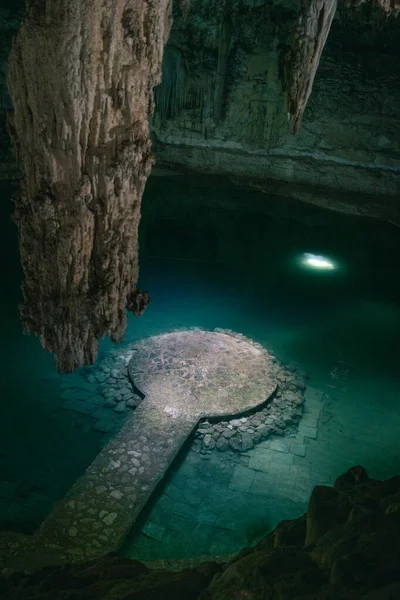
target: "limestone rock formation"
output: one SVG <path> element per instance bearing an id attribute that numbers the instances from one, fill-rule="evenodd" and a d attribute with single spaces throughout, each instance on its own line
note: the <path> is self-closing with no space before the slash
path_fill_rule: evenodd
<path id="1" fill-rule="evenodd" d="M 323 41 L 327 35 L 335 4 L 324 0 L 303 0 L 299 14 L 299 0 L 289 0 L 270 3 L 263 0 L 247 0 L 227 2 L 212 0 L 191 0 L 190 11 L 185 19 L 177 12 L 166 49 L 162 82 L 156 91 L 156 107 L 152 128 L 158 165 L 176 170 L 227 175 L 237 183 L 251 181 L 270 194 L 284 195 L 351 213 L 373 216 L 399 222 L 397 211 L 400 167 L 400 120 L 396 109 L 400 101 L 400 79 L 398 67 L 400 19 L 386 16 L 379 6 L 362 6 L 356 10 L 340 1 L 322 54 Z M 299 107 L 303 110 L 314 79 L 314 85 L 298 134 L 293 137 L 288 126 L 288 96 L 294 120 Z M 303 27 L 295 26 L 300 17 Z M 292 61 L 284 60 L 289 51 Z"/>
<path id="2" fill-rule="evenodd" d="M 248 550 L 228 564 L 222 573 L 216 575 L 211 584 L 200 596 L 200 600 L 229 600 L 233 598 L 256 598 L 288 600 L 355 600 L 360 598 L 386 600 L 398 597 L 400 590 L 400 572 L 399 568 L 400 550 L 400 522 L 399 513 L 394 511 L 399 496 L 400 478 L 396 477 L 384 482 L 357 476 L 357 467 L 339 478 L 332 489 L 320 486 L 314 489 L 306 516 L 293 521 L 285 521 L 279 524 L 276 529 L 253 548 Z"/>
<path id="3" fill-rule="evenodd" d="M 109 555 L 100 560 L 60 567 L 47 567 L 33 574 L 15 573 L 0 580 L 0 595 L 5 600 L 52 600 L 59 597 L 68 600 L 85 600 L 90 597 L 105 600 L 176 600 L 230 600 L 237 598 L 276 600 L 393 600 L 400 596 L 400 475 L 382 482 L 370 479 L 362 467 L 354 467 L 337 479 L 333 488 L 319 486 L 314 489 L 306 515 L 295 520 L 282 522 L 254 547 L 243 549 L 237 556 L 221 565 L 221 557 L 218 562 L 188 561 L 192 564 L 190 569 L 179 570 L 179 561 L 169 561 L 169 572 L 156 563 L 151 570 L 141 563 L 113 555 Z"/>
<path id="4" fill-rule="evenodd" d="M 292 42 L 291 47 L 286 57 L 286 69 L 285 76 L 288 95 L 288 104 L 290 125 L 293 133 L 298 132 L 304 112 L 312 90 L 314 80 L 319 64 L 322 52 L 328 36 L 337 7 L 337 0 L 301 0 L 298 19 L 292 35 Z M 400 13 L 400 0 L 378 0 L 379 4 L 388 15 Z M 353 7 L 358 6 L 367 0 L 347 0 L 347 4 Z"/>
<path id="5" fill-rule="evenodd" d="M 13 45 L 9 65 L 9 87 L 15 112 L 11 117 L 10 128 L 23 180 L 15 212 L 25 283 L 21 313 L 26 333 L 36 332 L 45 348 L 54 353 L 61 373 L 95 361 L 98 339 L 108 334 L 115 343 L 121 341 L 126 325 L 126 309 L 140 315 L 150 298 L 136 289 L 138 274 L 137 232 L 143 189 L 152 164 L 148 119 L 153 107 L 153 87 L 159 83 L 163 48 L 171 27 L 172 0 L 41 1 L 27 0 L 26 17 Z M 178 24 L 164 63 L 165 83 L 157 90 L 158 110 L 152 126 L 159 159 L 167 165 L 236 176 L 270 185 L 276 180 L 295 184 L 297 197 L 309 200 L 310 194 L 300 186 L 309 185 L 359 192 L 356 212 L 378 215 L 374 194 L 388 194 L 389 201 L 398 194 L 400 166 L 399 140 L 400 124 L 396 110 L 400 95 L 399 76 L 386 58 L 397 52 L 398 29 L 385 23 L 381 40 L 372 26 L 371 54 L 346 50 L 346 41 L 326 59 L 325 78 L 310 104 L 311 117 L 295 141 L 287 132 L 286 95 L 282 88 L 283 63 L 287 48 L 291 45 L 286 70 L 290 112 L 295 130 L 299 128 L 337 0 L 303 0 L 293 42 L 289 36 L 296 17 L 297 0 L 271 3 L 260 0 L 180 0 L 176 0 Z M 387 14 L 398 14 L 400 0 L 378 0 Z M 327 189 L 317 201 L 332 205 Z M 341 23 L 345 32 L 349 17 L 345 13 Z M 335 204 L 341 210 L 350 204 L 346 200 Z M 387 219 L 398 221 L 389 208 Z M 360 0 L 347 0 L 353 8 Z"/>
<path id="6" fill-rule="evenodd" d="M 337 7 L 337 0 L 302 0 L 300 8 L 298 21 L 294 29 L 291 47 L 286 57 L 285 79 L 288 92 L 288 104 L 289 116 L 292 132 L 297 134 L 310 95 L 322 52 L 326 42 Z"/>
<path id="7" fill-rule="evenodd" d="M 103 559 L 77 566 L 68 566 L 54 569 L 48 568 L 38 572 L 31 578 L 18 574 L 14 575 L 8 583 L 0 582 L 0 594 L 3 600 L 53 600 L 57 599 L 76 600 L 195 600 L 199 594 L 210 582 L 220 567 L 214 563 L 204 564 L 197 568 L 187 569 L 178 573 L 159 569 L 151 570 L 139 562 L 117 556 L 109 555 Z"/>
<path id="8" fill-rule="evenodd" d="M 18 227 L 21 259 L 25 277 L 21 313 L 25 331 L 37 334 L 45 348 L 54 353 L 59 372 L 68 372 L 95 361 L 99 339 L 108 334 L 116 344 L 121 341 L 126 325 L 126 309 L 141 314 L 148 301 L 147 294 L 137 292 L 138 264 L 138 229 L 142 193 L 153 162 L 149 137 L 148 116 L 153 110 L 153 87 L 160 82 L 160 66 L 172 19 L 172 0 L 106 0 L 102 1 L 54 0 L 47 2 L 28 0 L 23 24 L 13 44 L 9 62 L 9 86 L 15 111 L 10 126 L 18 161 L 23 177 L 14 217 Z"/>

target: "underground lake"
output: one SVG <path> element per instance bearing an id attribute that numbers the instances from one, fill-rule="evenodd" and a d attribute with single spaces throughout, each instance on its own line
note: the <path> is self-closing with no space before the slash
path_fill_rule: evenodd
<path id="1" fill-rule="evenodd" d="M 18 314 L 22 276 L 19 260 L 16 228 L 11 220 L 13 184 L 1 182 L 1 243 L 3 264 L 1 294 L 2 334 L 1 339 L 0 490 L 0 528 L 32 533 L 122 425 L 134 407 L 125 406 L 117 412 L 101 398 L 93 411 L 85 410 L 74 387 L 77 378 L 94 383 L 102 364 L 112 364 L 116 357 L 146 338 L 183 330 L 221 330 L 241 334 L 266 349 L 287 372 L 305 375 L 304 411 L 299 421 L 292 422 L 283 434 L 256 440 L 257 412 L 234 426 L 251 438 L 246 448 L 236 449 L 229 443 L 217 445 L 214 439 L 232 435 L 215 431 L 215 424 L 206 422 L 190 437 L 143 514 L 139 525 L 129 535 L 121 551 L 127 556 L 148 560 L 230 554 L 257 540 L 280 521 L 304 514 L 312 488 L 319 483 L 331 485 L 337 476 L 354 464 L 362 464 L 371 476 L 382 479 L 395 475 L 400 457 L 398 442 L 400 427 L 398 345 L 400 330 L 400 285 L 397 272 L 400 253 L 400 230 L 390 223 L 349 215 L 236 186 L 225 179 L 192 175 L 173 175 L 149 178 L 143 200 L 140 230 L 140 288 L 149 292 L 152 301 L 141 318 L 130 316 L 123 344 L 118 348 L 103 339 L 97 364 L 73 375 L 57 375 L 53 357 L 42 349 L 37 338 L 24 336 Z M 101 426 L 108 418 L 111 413 L 114 427 Z"/>

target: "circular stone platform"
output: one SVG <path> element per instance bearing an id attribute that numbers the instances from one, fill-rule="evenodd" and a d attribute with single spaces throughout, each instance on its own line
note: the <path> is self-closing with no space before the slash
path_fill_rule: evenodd
<path id="1" fill-rule="evenodd" d="M 239 416 L 264 404 L 276 391 L 276 382 L 272 358 L 258 345 L 237 334 L 229 334 L 217 331 L 188 330 L 148 338 L 130 347 L 128 353 L 121 358 L 124 365 L 128 364 L 128 373 L 136 393 L 145 394 L 145 398 L 117 434 L 100 453 L 82 476 L 36 531 L 23 551 L 16 552 L 15 559 L 24 561 L 38 558 L 41 566 L 54 562 L 65 563 L 94 558 L 118 550 L 129 532 L 134 527 L 153 493 L 161 482 L 178 453 L 201 419 Z M 110 378 L 118 380 L 119 371 L 112 370 Z"/>
<path id="2" fill-rule="evenodd" d="M 184 414 L 191 419 L 194 415 L 198 421 L 201 417 L 228 417 L 241 414 L 258 407 L 271 397 L 276 388 L 275 376 L 272 380 L 272 363 L 268 356 L 244 339 L 239 339 L 223 333 L 197 330 L 190 330 L 156 336 L 141 341 L 132 348 L 133 354 L 128 366 L 129 375 L 134 386 L 147 396 L 145 402 L 163 404 L 163 411 L 176 416 Z"/>

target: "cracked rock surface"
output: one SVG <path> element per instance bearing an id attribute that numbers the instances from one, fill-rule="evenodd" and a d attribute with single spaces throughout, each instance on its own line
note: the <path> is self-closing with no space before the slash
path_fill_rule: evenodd
<path id="1" fill-rule="evenodd" d="M 9 86 L 14 108 L 10 129 L 23 178 L 14 216 L 18 229 L 21 259 L 24 273 L 24 300 L 20 309 L 25 331 L 37 334 L 43 346 L 54 354 L 59 372 L 70 372 L 83 365 L 93 363 L 97 355 L 98 339 L 107 335 L 118 344 L 125 332 L 127 308 L 140 315 L 148 301 L 148 295 L 137 292 L 138 264 L 138 227 L 142 194 L 153 161 L 149 137 L 148 116 L 153 110 L 153 87 L 160 82 L 160 66 L 172 19 L 171 0 L 82 2 L 78 0 L 55 0 L 45 3 L 28 0 L 25 18 L 13 44 L 9 62 Z"/>

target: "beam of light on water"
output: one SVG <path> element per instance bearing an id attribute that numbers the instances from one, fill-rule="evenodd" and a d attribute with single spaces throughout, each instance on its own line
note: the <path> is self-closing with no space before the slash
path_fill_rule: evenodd
<path id="1" fill-rule="evenodd" d="M 332 270 L 336 269 L 336 265 L 330 260 L 328 258 L 321 255 L 317 255 L 310 253 L 304 253 L 302 256 L 302 261 L 303 266 L 310 267 L 315 269 L 324 270 Z"/>

